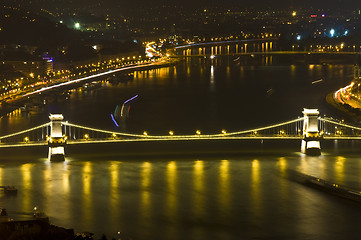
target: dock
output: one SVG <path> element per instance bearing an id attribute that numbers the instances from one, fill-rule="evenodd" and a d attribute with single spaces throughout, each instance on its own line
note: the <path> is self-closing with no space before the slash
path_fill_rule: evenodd
<path id="1" fill-rule="evenodd" d="M 296 172 L 296 181 L 305 185 L 325 192 L 342 198 L 356 202 L 361 203 L 361 191 L 359 190 L 352 189 L 344 186 L 340 186 L 339 184 L 322 179 L 313 176 L 298 172 Z"/>

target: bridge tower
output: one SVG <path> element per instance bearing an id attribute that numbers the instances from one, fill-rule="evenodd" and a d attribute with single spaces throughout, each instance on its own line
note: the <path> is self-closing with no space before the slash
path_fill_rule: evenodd
<path id="1" fill-rule="evenodd" d="M 320 144 L 321 134 L 320 136 L 318 125 L 319 127 L 318 120 L 319 113 L 318 109 L 308 109 L 304 108 L 303 115 L 304 113 L 303 132 L 303 139 L 301 145 L 301 152 L 306 154 L 307 155 L 320 155 L 321 153 L 321 148 Z"/>
<path id="2" fill-rule="evenodd" d="M 65 159 L 65 154 L 64 147 L 66 143 L 66 136 L 63 136 L 62 129 L 62 120 L 64 119 L 62 114 L 50 114 L 49 118 L 51 122 L 51 126 L 50 135 L 48 139 L 48 143 L 49 149 L 48 159 L 51 161 L 64 161 Z"/>

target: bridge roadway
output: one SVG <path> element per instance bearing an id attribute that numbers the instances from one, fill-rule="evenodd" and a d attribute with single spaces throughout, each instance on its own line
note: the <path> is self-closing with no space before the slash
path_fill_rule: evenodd
<path id="1" fill-rule="evenodd" d="M 259 140 L 280 140 L 284 141 L 291 140 L 299 140 L 301 143 L 301 152 L 310 155 L 319 155 L 321 148 L 320 142 L 324 140 L 361 140 L 361 127 L 349 125 L 331 118 L 319 117 L 319 113 L 317 109 L 303 109 L 304 116 L 285 122 L 255 129 L 231 132 L 227 132 L 223 129 L 221 133 L 213 134 L 202 134 L 198 129 L 194 135 L 174 135 L 174 131 L 170 131 L 168 135 L 149 135 L 146 131 L 142 134 L 137 134 L 111 131 L 82 126 L 63 121 L 63 114 L 50 114 L 50 122 L 22 131 L 4 136 L 0 136 L 0 148 L 10 148 L 36 146 L 49 146 L 49 160 L 54 159 L 64 160 L 65 153 L 64 146 L 66 145 L 106 143 L 147 142 L 171 142 L 212 141 Z"/>
<path id="2" fill-rule="evenodd" d="M 61 122 L 63 129 L 63 136 L 66 136 L 66 144 L 72 145 L 77 144 L 128 142 L 180 141 L 222 140 L 303 140 L 305 130 L 301 131 L 302 125 L 306 117 L 302 117 L 289 121 L 264 127 L 254 129 L 232 132 L 225 132 L 223 129 L 222 133 L 212 134 L 177 135 L 149 135 L 145 132 L 144 134 L 136 134 L 111 131 L 87 127 L 66 122 Z M 4 136 L 0 136 L 0 148 L 11 147 L 42 146 L 48 145 L 49 137 L 48 132 L 52 123 L 46 123 L 36 127 L 15 133 Z M 332 119 L 319 117 L 318 120 L 323 127 L 318 131 L 319 140 L 361 140 L 361 128 L 349 125 L 342 122 L 338 122 Z M 42 131 L 42 137 L 38 137 L 36 141 L 29 139 L 29 135 L 34 134 L 35 131 Z M 25 141 L 7 142 L 6 139 L 15 138 L 19 139 L 19 135 Z M 98 134 L 98 137 L 91 137 L 91 133 Z M 330 124 L 326 130 L 325 124 Z M 347 129 L 351 130 L 347 134 Z"/>
<path id="3" fill-rule="evenodd" d="M 196 43 L 179 46 L 175 47 L 175 49 L 181 49 L 197 47 L 204 46 L 209 46 L 214 45 L 214 46 L 218 45 L 237 44 L 252 42 L 271 42 L 279 39 L 277 38 L 269 38 L 263 39 L 265 38 L 261 38 L 259 39 L 252 39 L 238 40 L 226 41 L 208 42 Z"/>
<path id="4" fill-rule="evenodd" d="M 67 86 L 79 83 L 87 82 L 87 81 L 96 79 L 110 74 L 114 74 L 118 72 L 127 71 L 132 70 L 130 71 L 138 70 L 142 70 L 146 69 L 150 67 L 154 67 L 161 66 L 168 63 L 164 60 L 160 60 L 160 61 L 141 64 L 135 64 L 126 66 L 116 69 L 112 69 L 108 71 L 91 75 L 89 76 L 76 79 L 70 80 L 66 82 L 56 84 L 46 87 L 44 87 L 40 89 L 23 95 L 23 97 L 27 97 L 35 94 L 44 92 L 53 89 Z"/>
<path id="5" fill-rule="evenodd" d="M 190 138 L 178 137 L 156 138 L 151 138 L 128 139 L 88 139 L 68 140 L 65 145 L 87 144 L 110 143 L 115 143 L 138 142 L 145 142 L 168 141 L 192 141 L 213 140 L 217 141 L 218 140 L 303 140 L 302 134 L 297 136 L 253 136 L 231 137 L 220 137 L 216 138 L 212 137 L 196 137 Z M 41 146 L 48 146 L 48 141 L 30 142 L 24 142 L 14 143 L 10 144 L 0 143 L 0 148 L 30 147 Z M 361 136 L 357 137 L 358 136 L 324 136 L 319 140 L 361 140 Z"/>
<path id="6" fill-rule="evenodd" d="M 12 106 L 8 107 L 10 109 L 4 109 L 2 103 L 1 105 L 1 100 L 6 97 L 0 98 L 0 114 L 2 114 L 13 110 L 23 105 L 28 98 L 34 95 L 49 92 L 52 90 L 62 90 L 71 89 L 81 85 L 88 82 L 98 80 L 101 78 L 111 74 L 115 74 L 119 72 L 126 72 L 138 70 L 144 70 L 166 66 L 172 63 L 172 61 L 168 59 L 161 59 L 154 62 L 149 62 L 140 64 L 136 64 L 126 65 L 120 68 L 108 70 L 109 71 L 94 74 L 84 77 L 73 79 L 66 81 L 58 82 L 46 87 L 25 93 L 21 93 L 14 95 L 12 95 L 10 100 L 5 101 Z"/>
<path id="7" fill-rule="evenodd" d="M 170 136 L 166 136 L 163 138 L 158 138 L 148 137 L 132 139 L 116 139 L 112 138 L 106 139 L 85 139 L 69 140 L 65 143 L 68 145 L 81 144 L 110 143 L 114 143 L 135 142 L 143 142 L 166 141 L 190 141 L 213 140 L 302 140 L 302 135 L 296 136 L 244 136 L 240 137 L 234 136 L 208 137 L 198 136 L 190 137 L 192 136 L 187 137 L 183 136 L 179 137 Z M 0 148 L 22 147 L 39 146 L 47 146 L 49 141 L 38 141 L 34 142 L 30 141 L 28 142 L 23 142 L 8 144 L 4 143 L 0 143 Z"/>
<path id="8" fill-rule="evenodd" d="M 235 53 L 231 53 L 213 54 L 213 56 L 242 56 L 263 55 L 361 55 L 361 52 L 326 52 L 306 51 L 270 51 L 266 52 L 251 52 Z M 212 54 L 195 54 L 191 55 L 177 55 L 171 57 L 173 58 L 178 58 L 197 57 L 212 56 Z"/>

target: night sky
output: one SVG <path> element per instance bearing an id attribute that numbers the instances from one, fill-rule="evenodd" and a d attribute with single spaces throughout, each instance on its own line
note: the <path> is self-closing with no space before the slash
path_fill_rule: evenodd
<path id="1" fill-rule="evenodd" d="M 361 0 L 181 0 L 153 0 L 149 1 L 143 0 L 29 0 L 4 0 L 2 1 L 11 3 L 20 2 L 25 5 L 38 5 L 46 7 L 53 6 L 51 7 L 62 6 L 78 8 L 83 6 L 92 5 L 100 5 L 105 8 L 117 6 L 126 8 L 133 7 L 138 7 L 141 5 L 153 6 L 168 5 L 175 5 L 192 8 L 197 7 L 220 6 L 240 6 L 246 8 L 264 8 L 268 9 L 281 8 L 287 8 L 300 7 L 307 8 L 311 7 L 315 8 L 332 9 L 346 9 L 361 8 Z"/>

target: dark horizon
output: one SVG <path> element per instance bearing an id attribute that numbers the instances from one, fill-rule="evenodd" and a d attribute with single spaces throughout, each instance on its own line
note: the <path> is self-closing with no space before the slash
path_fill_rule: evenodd
<path id="1" fill-rule="evenodd" d="M 247 8 L 268 9 L 279 9 L 284 10 L 286 9 L 301 8 L 328 9 L 336 11 L 341 9 L 346 10 L 361 8 L 361 1 L 353 0 L 332 0 L 334 1 L 320 0 L 315 1 L 309 0 L 300 1 L 292 0 L 278 0 L 270 2 L 269 0 L 251 0 L 253 1 L 245 0 L 197 0 L 193 1 L 189 0 L 178 1 L 174 0 L 156 0 L 149 2 L 145 2 L 142 0 L 134 0 L 130 1 L 124 0 L 59 0 L 3 0 L 4 4 L 39 8 L 56 8 L 60 7 L 73 8 L 87 8 L 90 6 L 97 6 L 101 10 L 110 9 L 116 7 L 119 9 L 129 10 L 143 6 L 148 7 L 160 7 L 165 6 L 169 7 L 176 6 L 186 9 L 191 9 L 212 7 Z"/>

